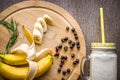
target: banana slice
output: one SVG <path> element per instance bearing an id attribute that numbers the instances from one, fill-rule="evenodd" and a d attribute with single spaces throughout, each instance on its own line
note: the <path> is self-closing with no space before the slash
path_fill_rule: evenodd
<path id="1" fill-rule="evenodd" d="M 44 19 L 40 17 L 37 19 L 37 23 L 38 21 L 42 26 L 45 33 L 47 30 L 47 25 Z"/>
<path id="2" fill-rule="evenodd" d="M 42 35 L 38 29 L 33 29 L 33 35 L 35 43 L 40 44 L 42 43 Z"/>
<path id="3" fill-rule="evenodd" d="M 52 25 L 54 24 L 53 20 L 49 15 L 45 14 L 43 18 L 46 22 L 47 24 Z"/>
<path id="4" fill-rule="evenodd" d="M 38 29 L 41 33 L 43 37 L 43 29 L 42 25 L 38 22 L 35 22 L 34 27 L 34 29 Z"/>

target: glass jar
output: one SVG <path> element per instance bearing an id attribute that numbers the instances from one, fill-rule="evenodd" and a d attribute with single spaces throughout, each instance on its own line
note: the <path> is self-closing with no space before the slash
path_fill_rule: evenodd
<path id="1" fill-rule="evenodd" d="M 90 74 L 88 79 L 86 80 L 117 80 L 117 56 L 115 52 L 116 46 L 115 48 L 115 43 L 93 43 L 91 44 L 92 50 L 92 51 L 89 57 L 88 56 L 87 59 L 88 61 L 88 57 L 90 61 Z"/>

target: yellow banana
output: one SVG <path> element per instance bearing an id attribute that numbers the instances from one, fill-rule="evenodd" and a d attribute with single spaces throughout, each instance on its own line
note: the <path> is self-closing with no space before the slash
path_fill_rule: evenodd
<path id="1" fill-rule="evenodd" d="M 44 19 L 40 17 L 37 19 L 37 23 L 38 21 L 42 26 L 45 33 L 47 30 L 47 25 Z"/>
<path id="2" fill-rule="evenodd" d="M 53 19 L 49 16 L 46 14 L 45 14 L 43 18 L 46 22 L 46 23 L 50 25 L 54 25 Z"/>
<path id="3" fill-rule="evenodd" d="M 6 54 L 0 54 L 0 56 L 3 60 L 5 63 L 12 65 L 21 65 L 29 63 L 27 61 L 27 54 L 22 51 L 18 50 L 15 51 L 15 49 L 12 53 Z M 53 57 L 53 51 L 51 50 L 52 49 L 46 48 L 42 50 L 37 53 L 34 54 L 36 54 L 34 60 L 34 61 L 38 61 L 45 57 L 49 55 L 52 55 Z"/>
<path id="4" fill-rule="evenodd" d="M 25 35 L 30 43 L 31 45 L 33 42 L 33 36 L 29 30 L 24 26 L 23 25 L 23 30 Z"/>
<path id="5" fill-rule="evenodd" d="M 27 58 L 27 54 L 21 51 L 16 52 L 18 53 L 14 53 L 4 54 L 0 54 L 0 56 L 3 60 L 5 63 L 12 65 L 19 65 L 26 64 L 27 63 L 26 58 Z"/>
<path id="6" fill-rule="evenodd" d="M 11 80 L 24 80 L 27 75 L 27 73 L 29 69 L 29 67 L 17 67 L 8 65 L 4 63 L 0 62 L 0 73 L 2 76 Z M 36 77 L 43 75 L 47 70 L 48 72 L 48 70 L 52 64 L 53 60 L 53 56 L 48 55 L 48 56 L 44 58 L 37 62 L 38 66 L 38 70 L 36 76 L 34 77 Z"/>

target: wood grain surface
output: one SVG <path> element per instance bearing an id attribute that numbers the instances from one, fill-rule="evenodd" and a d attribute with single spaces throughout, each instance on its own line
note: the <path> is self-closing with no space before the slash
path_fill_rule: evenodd
<path id="1" fill-rule="evenodd" d="M 90 42 L 101 42 L 100 28 L 99 19 L 99 8 L 101 4 L 100 5 L 100 0 L 46 0 L 44 1 L 48 1 L 58 5 L 61 7 L 62 7 L 70 13 L 77 21 L 81 27 L 85 37 L 87 50 L 87 54 L 90 54 L 91 50 L 90 44 L 92 43 Z M 120 80 L 120 0 L 102 0 L 103 2 L 104 11 L 105 25 L 105 31 L 106 41 L 109 42 L 115 42 L 117 47 L 116 52 L 118 56 L 118 80 Z M 8 7 L 18 2 L 24 1 L 22 0 L 0 0 L 0 11 L 2 11 Z"/>
<path id="2" fill-rule="evenodd" d="M 20 3 L 19 3 L 12 6 L 0 13 L 0 20 L 5 19 L 6 21 L 10 21 L 11 17 L 17 22 L 19 23 L 18 32 L 19 30 L 19 36 L 17 41 L 13 48 L 18 46 L 22 44 L 22 43 L 26 43 L 28 42 L 24 35 L 24 33 L 22 29 L 22 25 L 26 26 L 30 31 L 31 33 L 33 30 L 33 26 L 36 21 L 39 17 L 43 17 L 45 14 L 49 15 L 53 19 L 54 25 L 52 26 L 48 25 L 47 29 L 48 29 L 46 33 L 43 36 L 43 40 L 41 45 L 35 45 L 36 50 L 35 48 L 36 53 L 45 48 L 47 48 L 52 49 L 55 54 L 55 47 L 60 44 L 62 44 L 63 48 L 59 51 L 60 55 L 57 59 L 55 56 L 53 64 L 48 72 L 43 76 L 38 78 L 37 80 L 62 80 L 60 79 L 64 76 L 63 75 L 58 73 L 57 70 L 59 67 L 61 57 L 59 57 L 63 55 L 68 57 L 67 60 L 62 68 L 62 72 L 63 70 L 67 70 L 67 68 L 69 68 L 71 69 L 71 73 L 63 77 L 67 80 L 75 80 L 79 77 L 80 73 L 80 64 L 74 66 L 72 62 L 76 59 L 80 59 L 85 56 L 86 56 L 86 49 L 84 37 L 79 25 L 77 23 L 71 15 L 63 9 L 51 3 L 44 1 L 25 1 Z M 6 29 L 1 25 L 0 26 L 0 34 L 4 34 L 0 36 L 0 50 L 4 50 L 6 44 L 9 39 L 9 37 L 10 36 Z M 69 47 L 69 46 L 68 42 L 61 43 L 61 38 L 62 38 L 66 37 L 76 43 L 76 41 L 79 41 L 81 46 L 80 49 L 77 49 L 76 46 L 72 49 L 68 48 L 67 52 L 66 50 L 65 52 L 64 49 L 65 46 Z M 71 30 L 73 26 L 75 28 L 79 38 L 77 40 L 75 39 L 73 33 L 70 31 L 72 30 L 66 31 L 66 26 L 70 26 L 69 27 Z M 73 59 L 71 58 L 71 54 L 73 53 L 75 54 L 75 58 Z M 4 36 L 8 36 L 8 37 L 6 37 Z M 57 76 L 54 76 L 55 75 Z"/>

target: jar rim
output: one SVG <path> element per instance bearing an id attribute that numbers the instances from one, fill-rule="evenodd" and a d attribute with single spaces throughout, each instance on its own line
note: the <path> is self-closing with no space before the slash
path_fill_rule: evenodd
<path id="1" fill-rule="evenodd" d="M 116 49 L 116 44 L 114 43 L 91 43 L 91 48 L 94 49 L 94 48 L 101 49 Z"/>

